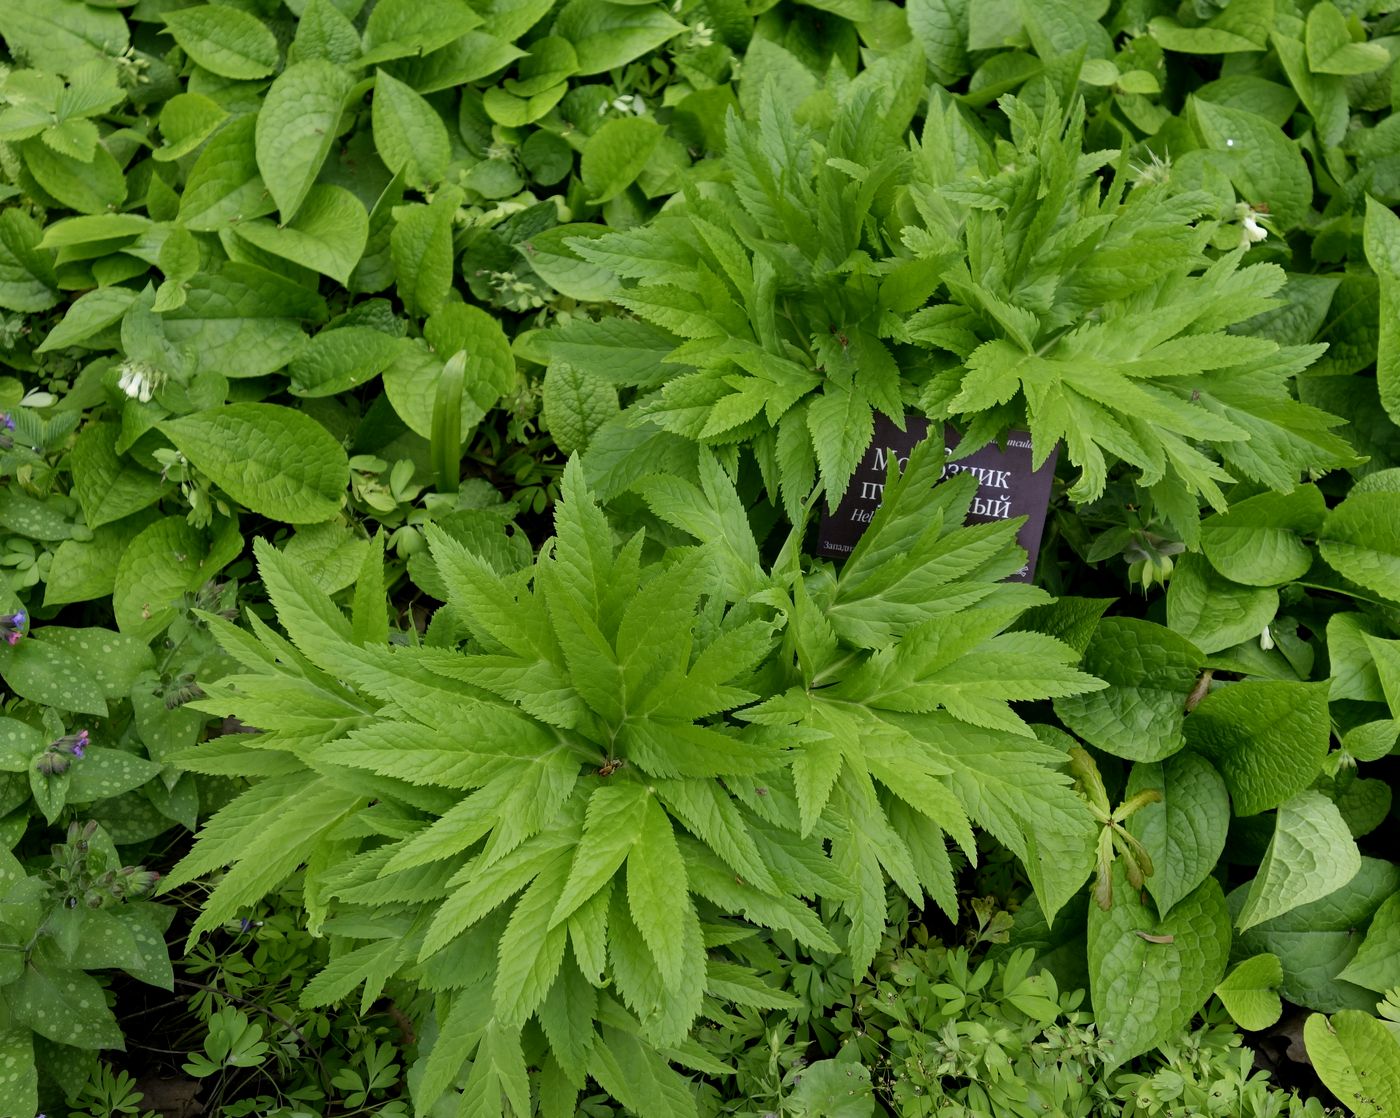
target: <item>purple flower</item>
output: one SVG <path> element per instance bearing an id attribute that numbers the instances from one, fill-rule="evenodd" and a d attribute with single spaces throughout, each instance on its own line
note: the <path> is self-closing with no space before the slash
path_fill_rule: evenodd
<path id="1" fill-rule="evenodd" d="M 11 434 L 15 429 L 15 423 L 13 419 L 8 413 L 0 412 L 0 450 L 9 450 L 15 445 Z"/>
<path id="2" fill-rule="evenodd" d="M 8 615 L 0 614 L 0 637 L 12 646 L 16 644 L 23 635 L 23 627 L 27 620 L 27 614 L 21 610 Z"/>

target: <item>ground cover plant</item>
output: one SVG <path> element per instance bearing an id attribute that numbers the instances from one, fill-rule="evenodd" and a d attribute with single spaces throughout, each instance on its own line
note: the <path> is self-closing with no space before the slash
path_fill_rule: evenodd
<path id="1" fill-rule="evenodd" d="M 677 0 L 0 0 L 0 1114 L 302 1116 L 827 1116 L 1390 1115 L 1400 1112 L 1400 868 L 1393 794 L 1400 727 L 1400 129 L 1400 12 L 1382 0 Z M 969 464 L 1019 433 L 1053 481 L 1037 556 L 1008 508 L 1021 476 Z M 824 557 L 821 525 L 854 485 L 879 496 L 852 552 Z"/>

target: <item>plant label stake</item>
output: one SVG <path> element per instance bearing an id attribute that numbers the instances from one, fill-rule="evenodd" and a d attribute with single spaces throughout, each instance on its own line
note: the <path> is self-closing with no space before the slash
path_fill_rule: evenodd
<path id="1" fill-rule="evenodd" d="M 966 520 L 970 525 L 1026 516 L 1017 540 L 1027 553 L 1028 561 L 1011 579 L 1028 583 L 1032 580 L 1047 513 L 1052 479 L 1058 454 L 1057 446 L 1037 470 L 1032 467 L 1031 438 L 1026 432 L 1012 431 L 1007 435 L 1005 451 L 993 443 L 962 459 L 947 462 L 942 477 L 971 472 L 980 484 Z M 889 453 L 894 453 L 901 461 L 928 434 L 928 419 L 907 415 L 905 431 L 900 431 L 887 417 L 876 415 L 873 440 L 836 509 L 824 511 L 818 539 L 818 553 L 826 557 L 841 558 L 851 553 L 880 504 Z M 949 425 L 945 429 L 945 452 L 951 455 L 961 436 Z"/>

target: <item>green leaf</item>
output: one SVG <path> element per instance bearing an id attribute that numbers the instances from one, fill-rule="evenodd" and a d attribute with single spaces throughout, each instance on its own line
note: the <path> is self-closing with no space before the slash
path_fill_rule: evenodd
<path id="1" fill-rule="evenodd" d="M 1309 67 L 1314 73 L 1348 75 L 1364 74 L 1387 67 L 1392 60 L 1389 53 L 1381 43 L 1353 42 L 1345 17 L 1336 5 L 1327 0 L 1312 6 L 1308 13 L 1306 25 L 1306 44 Z"/>
<path id="2" fill-rule="evenodd" d="M 611 269 L 583 260 L 568 243 L 570 239 L 577 237 L 593 240 L 607 235 L 607 227 L 592 223 L 573 223 L 556 226 L 540 233 L 517 245 L 517 249 L 538 275 L 557 291 L 574 299 L 601 302 L 607 301 L 621 289 L 618 278 Z"/>
<path id="3" fill-rule="evenodd" d="M 345 326 L 321 331 L 293 358 L 288 368 L 292 393 L 308 397 L 333 396 L 350 390 L 368 381 L 388 368 L 405 346 L 403 340 L 369 326 Z"/>
<path id="4" fill-rule="evenodd" d="M 165 12 L 163 17 L 170 32 L 191 59 L 210 72 L 232 79 L 257 79 L 272 73 L 278 62 L 277 40 L 271 31 L 256 17 L 236 8 L 218 3 Z"/>
<path id="5" fill-rule="evenodd" d="M 1320 793 L 1310 790 L 1299 793 L 1279 806 L 1272 840 L 1235 923 L 1242 931 L 1327 895 L 1348 882 L 1361 869 L 1360 855 L 1350 831 L 1335 804 Z"/>
<path id="6" fill-rule="evenodd" d="M 179 450 L 196 466 L 237 501 L 255 512 L 289 523 L 313 523 L 334 517 L 342 504 L 349 481 L 348 459 L 343 448 L 318 422 L 299 412 L 278 405 L 249 403 L 224 406 L 163 423 L 161 427 Z"/>
<path id="7" fill-rule="evenodd" d="M 1195 554 L 1182 555 L 1171 575 L 1167 596 L 1168 626 L 1185 637 L 1204 653 L 1218 652 L 1251 639 L 1257 639 L 1274 619 L 1279 605 L 1279 592 L 1271 588 L 1241 586 L 1218 574 L 1204 558 Z"/>
<path id="8" fill-rule="evenodd" d="M 255 137 L 257 166 L 285 224 L 296 217 L 326 159 L 338 133 L 341 115 L 354 83 L 350 75 L 340 67 L 323 60 L 310 60 L 289 65 L 273 82 L 258 113 Z"/>
<path id="9" fill-rule="evenodd" d="M 1182 749 L 1185 701 L 1195 684 L 1204 660 L 1199 650 L 1181 635 L 1144 620 L 1110 616 L 1100 622 L 1080 664 L 1083 671 L 1109 683 L 1105 690 L 1055 699 L 1055 710 L 1071 730 L 1092 744 L 1118 756 L 1140 761 L 1159 761 Z"/>
<path id="10" fill-rule="evenodd" d="M 607 2 L 607 0 L 569 0 L 554 20 L 553 34 L 569 41 L 575 49 L 579 75 L 592 75 L 624 66 L 685 30 L 685 26 L 657 6 Z"/>
<path id="11" fill-rule="evenodd" d="M 0 1111 L 23 1115 L 38 1113 L 38 1068 L 34 1057 L 32 1032 L 23 1024 L 10 1026 L 0 1032 L 0 1061 L 4 1070 L 0 1071 Z"/>
<path id="12" fill-rule="evenodd" d="M 462 350 L 467 354 L 465 385 L 466 397 L 482 412 L 494 407 L 501 397 L 512 390 L 516 383 L 516 365 L 509 341 L 498 318 L 478 307 L 454 303 L 430 317 L 424 325 L 424 336 L 439 358 L 443 360 Z M 464 416 L 469 412 L 464 406 Z"/>
<path id="13" fill-rule="evenodd" d="M 457 206 L 456 200 L 445 189 L 428 205 L 411 205 L 403 208 L 392 230 L 390 244 L 397 289 L 408 313 L 418 315 L 429 315 L 441 309 L 451 288 L 453 272 L 452 225 Z"/>
<path id="14" fill-rule="evenodd" d="M 106 597 L 112 594 L 119 563 L 128 545 L 155 517 L 154 512 L 144 515 L 136 515 L 112 524 L 105 525 L 95 531 L 92 539 L 86 541 L 64 540 L 56 550 L 45 591 L 45 606 L 51 606 Z"/>
<path id="15" fill-rule="evenodd" d="M 1158 791 L 1161 801 L 1145 805 L 1129 817 L 1126 827 L 1147 849 L 1155 871 L 1146 880 L 1146 887 L 1162 913 L 1168 913 L 1180 900 L 1200 885 L 1216 866 L 1224 850 L 1230 819 L 1230 802 L 1223 779 L 1202 756 L 1185 749 L 1159 764 L 1139 762 L 1133 766 L 1124 796 L 1128 800 L 1149 789 Z"/>
<path id="16" fill-rule="evenodd" d="M 375 147 L 380 157 L 391 171 L 397 171 L 402 167 L 413 167 L 411 181 L 419 183 L 436 183 L 442 178 L 452 157 L 452 150 L 446 126 L 438 114 L 427 101 L 406 84 L 381 70 L 377 73 L 372 107 L 372 124 Z"/>
<path id="17" fill-rule="evenodd" d="M 1224 975 L 1231 942 L 1229 913 L 1219 884 L 1210 878 L 1177 904 L 1169 914 L 1159 920 L 1128 883 L 1120 861 L 1114 861 L 1113 906 L 1106 912 L 1091 903 L 1088 918 L 1088 952 L 1091 989 L 1098 1029 L 1115 1042 L 1107 1065 L 1114 1068 L 1170 1039 L 1186 1027 Z"/>
<path id="18" fill-rule="evenodd" d="M 6 993 L 12 1017 L 27 1024 L 38 1034 L 59 1043 L 85 1049 L 125 1048 L 122 1032 L 106 1002 L 103 987 L 92 977 L 68 968 L 58 969 L 51 960 L 45 960 L 47 966 L 28 964 L 18 980 L 7 987 Z"/>
<path id="19" fill-rule="evenodd" d="M 969 0 L 910 0 L 907 7 L 909 27 L 915 39 L 921 45 L 933 76 L 939 83 L 948 84 L 967 72 L 969 68 L 966 50 L 969 28 Z"/>
<path id="20" fill-rule="evenodd" d="M 672 986 L 683 983 L 683 969 L 688 961 L 684 948 L 687 924 L 696 924 L 696 916 L 689 897 L 686 872 L 669 818 L 652 795 L 645 799 L 644 814 L 636 843 L 627 860 L 627 895 L 632 918 L 656 961 L 657 968 L 664 981 Z"/>
<path id="21" fill-rule="evenodd" d="M 1193 98 L 1190 103 L 1190 112 L 1206 145 L 1223 156 L 1230 176 L 1241 196 L 1253 205 L 1265 204 L 1281 228 L 1290 228 L 1303 220 L 1312 201 L 1312 178 L 1298 148 L 1278 127 L 1257 114 Z"/>
<path id="22" fill-rule="evenodd" d="M 1267 47 L 1269 34 L 1273 26 L 1274 0 L 1232 0 L 1225 8 L 1200 27 L 1183 27 L 1172 16 L 1159 16 L 1149 21 L 1148 28 L 1150 35 L 1167 50 L 1195 54 L 1221 54 L 1260 51 Z"/>
<path id="23" fill-rule="evenodd" d="M 81 505 L 88 526 L 94 529 L 119 520 L 150 505 L 161 496 L 164 486 L 160 478 L 129 459 L 118 455 L 115 448 L 120 431 L 115 424 L 100 423 L 91 425 L 82 432 L 72 450 L 70 460 L 73 477 L 72 495 Z"/>
<path id="24" fill-rule="evenodd" d="M 301 14 L 296 30 L 296 36 L 288 58 L 289 62 L 321 59 L 340 65 L 345 65 L 354 62 L 360 54 L 360 37 L 351 19 L 330 0 L 309 0 Z"/>
<path id="25" fill-rule="evenodd" d="M 101 686 L 80 660 L 61 647 L 48 643 L 38 636 L 31 636 L 12 646 L 0 646 L 0 674 L 13 692 L 24 698 L 63 710 L 100 715 L 107 715 L 107 706 Z"/>
<path id="26" fill-rule="evenodd" d="M 582 838 L 574 854 L 569 876 L 550 919 L 550 927 L 561 924 L 610 880 L 626 859 L 641 836 L 651 797 L 643 785 L 632 782 L 601 785 L 590 795 Z"/>
<path id="27" fill-rule="evenodd" d="M 186 298 L 180 307 L 161 316 L 161 324 L 167 339 L 194 357 L 196 372 L 216 373 L 230 377 L 257 377 L 283 368 L 306 338 L 300 323 L 325 321 L 327 306 L 313 291 L 281 276 L 250 265 L 227 263 L 214 270 L 199 272 L 184 285 Z"/>
<path id="28" fill-rule="evenodd" d="M 591 205 L 607 202 L 623 192 L 639 175 L 664 135 L 664 130 L 654 122 L 640 117 L 624 117 L 607 121 L 587 140 L 580 163 L 580 174 Z"/>
<path id="29" fill-rule="evenodd" d="M 1400 893 L 1385 900 L 1377 910 L 1355 955 L 1338 976 L 1342 980 L 1382 993 L 1400 985 Z"/>
<path id="30" fill-rule="evenodd" d="M 1338 572 L 1355 583 L 1400 603 L 1400 519 L 1394 515 L 1395 495 L 1377 492 L 1353 492 L 1331 511 L 1319 532 L 1318 545 L 1323 559 Z"/>
<path id="31" fill-rule="evenodd" d="M 244 221 L 234 226 L 234 232 L 240 237 L 266 251 L 331 277 L 343 285 L 347 283 L 366 246 L 369 230 L 368 214 L 361 202 L 350 192 L 338 186 L 317 185 L 310 188 L 294 219 L 280 225 L 268 219 Z"/>
<path id="32" fill-rule="evenodd" d="M 86 803 L 111 798 L 139 787 L 160 774 L 161 766 L 122 750 L 91 746 L 83 758 L 75 760 L 69 770 L 70 782 L 66 801 L 71 804 Z"/>
<path id="33" fill-rule="evenodd" d="M 365 26 L 362 65 L 374 65 L 388 60 L 410 56 L 423 56 L 448 45 L 482 23 L 482 17 L 464 0 L 381 0 L 373 9 Z"/>
<path id="34" fill-rule="evenodd" d="M 1298 683 L 1275 681 L 1246 681 L 1220 686 L 1205 697 L 1186 722 L 1187 742 L 1215 765 L 1226 781 L 1236 815 L 1252 815 L 1278 806 L 1312 784 L 1327 753 L 1330 736 L 1326 683 Z"/>
<path id="35" fill-rule="evenodd" d="M 595 431 L 619 412 L 617 392 L 611 385 L 563 361 L 553 361 L 548 366 L 543 383 L 543 414 L 552 439 L 562 452 L 566 454 L 584 450 Z"/>
<path id="36" fill-rule="evenodd" d="M 1234 582 L 1252 586 L 1273 586 L 1296 580 L 1306 572 L 1311 563 L 1311 553 L 1300 537 L 1316 535 L 1326 515 L 1326 506 L 1320 491 L 1314 485 L 1301 485 L 1288 494 L 1266 493 L 1235 504 L 1226 512 L 1209 517 L 1201 524 L 1201 543 L 1206 556 L 1218 572 Z"/>
<path id="37" fill-rule="evenodd" d="M 1368 925 L 1381 904 L 1400 889 L 1400 867 L 1386 861 L 1363 857 L 1361 870 L 1348 883 L 1323 898 L 1247 930 L 1237 937 L 1235 950 L 1238 958 L 1265 951 L 1276 955 L 1283 961 L 1284 977 L 1279 993 L 1291 1003 L 1327 1012 L 1349 1007 L 1374 1011 L 1377 993 L 1338 977 L 1358 951 Z M 1244 884 L 1230 894 L 1229 902 L 1233 913 L 1241 909 L 1249 886 Z"/>
<path id="38" fill-rule="evenodd" d="M 1383 1022 L 1368 1013 L 1355 1010 L 1341 1010 L 1328 1019 L 1318 1014 L 1311 1015 L 1304 1025 L 1304 1038 L 1310 1062 L 1322 1081 L 1351 1111 L 1356 1118 L 1386 1118 L 1400 1111 L 1400 1043 Z"/>
<path id="39" fill-rule="evenodd" d="M 129 288 L 99 288 L 84 294 L 70 304 L 64 316 L 50 331 L 35 351 L 42 353 L 79 344 L 120 321 L 133 304 L 137 294 Z"/>
<path id="40" fill-rule="evenodd" d="M 785 1098 L 784 1103 L 799 1118 L 869 1118 L 877 1112 L 869 1069 L 855 1060 L 826 1059 L 807 1065 L 793 1076 L 794 1088 Z"/>
<path id="41" fill-rule="evenodd" d="M 1259 1031 L 1273 1026 L 1282 1015 L 1282 1002 L 1277 991 L 1283 980 L 1282 963 L 1276 955 L 1264 953 L 1249 958 L 1238 964 L 1215 989 L 1215 993 L 1237 1025 L 1248 1031 Z"/>
<path id="42" fill-rule="evenodd" d="M 216 231 L 243 220 L 251 220 L 273 212 L 277 206 L 264 184 L 259 168 L 256 142 L 257 118 L 250 115 L 233 119 L 209 140 L 190 170 L 179 204 L 179 221 L 189 229 L 195 231 Z M 154 157 L 162 158 L 159 149 Z"/>
<path id="43" fill-rule="evenodd" d="M 232 523 L 226 521 L 224 529 L 211 541 L 180 517 L 168 517 L 145 528 L 130 544 L 117 567 L 112 603 L 119 630 L 147 641 L 163 631 L 175 617 L 187 593 L 194 591 L 242 551 L 242 541 Z"/>
<path id="44" fill-rule="evenodd" d="M 106 146 L 99 142 L 91 160 L 83 160 L 56 151 L 41 139 L 24 140 L 18 145 L 30 173 L 44 190 L 66 206 L 80 213 L 98 215 L 120 206 L 126 199 L 127 185 L 120 166 Z"/>
<path id="45" fill-rule="evenodd" d="M 1376 365 L 1376 376 L 1382 404 L 1392 420 L 1400 424 L 1400 302 L 1400 219 L 1391 208 L 1368 196 L 1364 224 L 1364 240 L 1366 256 L 1377 276 L 1381 307 Z"/>
<path id="46" fill-rule="evenodd" d="M 39 6 L 26 0 L 0 0 L 0 34 L 5 38 L 11 57 L 22 53 L 33 67 L 67 74 L 87 62 L 121 53 L 131 44 L 128 23 L 120 12 L 100 9 L 77 0 L 50 0 Z"/>
<path id="47" fill-rule="evenodd" d="M 31 313 L 47 310 L 58 303 L 57 281 L 54 273 L 53 254 L 38 248 L 41 237 L 39 227 L 31 217 L 19 209 L 9 208 L 0 213 L 0 307 L 10 310 Z"/>

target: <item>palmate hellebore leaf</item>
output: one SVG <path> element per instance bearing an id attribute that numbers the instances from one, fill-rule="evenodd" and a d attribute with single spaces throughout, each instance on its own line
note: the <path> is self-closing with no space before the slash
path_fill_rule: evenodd
<path id="1" fill-rule="evenodd" d="M 427 533 L 446 601 L 440 621 L 465 647 L 356 645 L 351 623 L 295 563 L 259 542 L 259 570 L 291 643 L 260 626 L 256 640 L 213 618 L 213 632 L 246 671 L 209 686 L 197 709 L 234 712 L 263 731 L 251 749 L 231 741 L 216 765 L 264 773 L 269 749 L 290 761 L 284 775 L 268 775 L 210 820 L 172 882 L 231 864 L 194 929 L 204 933 L 307 861 L 319 910 L 345 929 L 352 949 L 307 995 L 317 1003 L 365 985 L 371 999 L 389 975 L 454 976 L 450 1022 L 485 1010 L 511 1038 L 536 1015 L 561 1065 L 611 1081 L 607 1060 L 624 1058 L 608 1014 L 642 1031 L 644 1053 L 681 1043 L 700 1008 L 709 974 L 733 975 L 734 964 L 706 951 L 700 923 L 720 913 L 787 933 L 813 951 L 841 950 L 807 897 L 826 896 L 844 912 L 854 966 L 868 967 L 884 931 L 886 881 L 957 911 L 947 837 L 975 858 L 974 822 L 1022 853 L 1047 911 L 1056 911 L 1080 888 L 1092 865 L 1093 826 L 1062 768 L 1065 755 L 1030 736 L 1008 702 L 1096 687 L 1069 647 L 1041 634 L 1001 631 L 1043 592 L 998 580 L 1021 565 L 1012 526 L 961 527 L 968 485 L 933 486 L 942 457 L 936 440 L 916 450 L 902 479 L 891 466 L 890 496 L 840 578 L 800 571 L 795 552 L 765 572 L 734 486 L 712 458 L 702 457 L 700 488 L 672 477 L 641 488 L 659 514 L 705 541 L 648 561 L 640 532 L 618 545 L 575 460 L 567 468 L 553 536 L 530 567 L 476 553 L 436 528 Z M 400 819 L 388 843 L 364 843 L 353 834 L 388 811 Z M 492 1052 L 475 1032 L 455 1052 L 483 1077 Z M 390 943 L 349 931 L 360 913 L 402 929 Z M 831 856 L 805 844 L 804 835 L 831 841 Z M 898 564 L 882 558 L 908 549 L 917 558 Z M 930 521 L 929 496 L 948 507 Z M 198 770 L 202 746 L 182 755 Z M 433 1091 L 447 1087 L 434 1061 Z"/>

